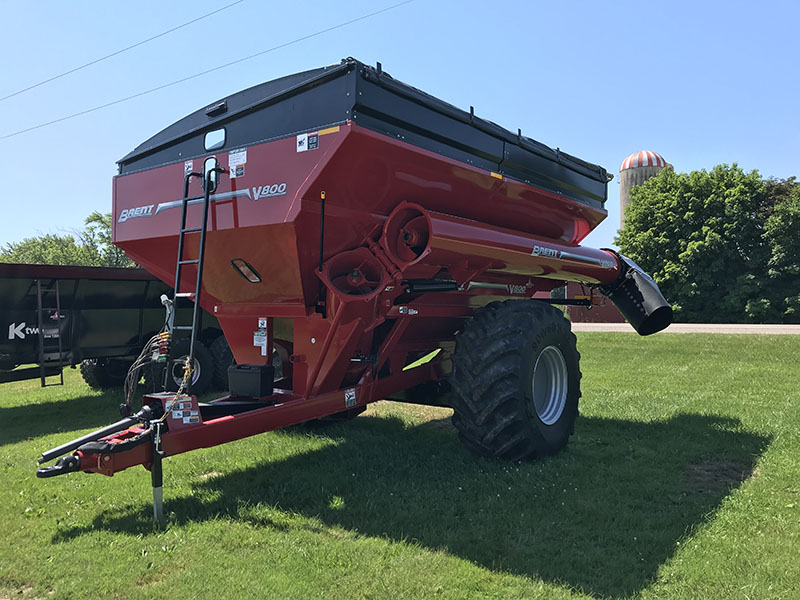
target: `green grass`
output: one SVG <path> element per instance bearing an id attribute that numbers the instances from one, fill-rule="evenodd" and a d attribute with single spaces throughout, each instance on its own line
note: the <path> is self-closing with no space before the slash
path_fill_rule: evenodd
<path id="1" fill-rule="evenodd" d="M 40 481 L 33 476 L 37 454 L 117 418 L 118 396 L 91 392 L 74 372 L 67 372 L 66 387 L 38 388 L 38 380 L 0 387 L 0 532 L 0 598 L 559 598 L 588 597 L 697 598 L 800 598 L 800 393 L 797 386 L 800 338 L 793 336 L 658 335 L 646 340 L 632 334 L 580 333 L 583 373 L 581 415 L 566 453 L 531 464 L 505 464 L 471 457 L 460 447 L 446 410 L 381 402 L 352 422 L 269 433 L 226 445 L 170 458 L 165 463 L 166 530 L 152 528 L 149 477 L 141 466 L 113 476 L 76 474 Z"/>

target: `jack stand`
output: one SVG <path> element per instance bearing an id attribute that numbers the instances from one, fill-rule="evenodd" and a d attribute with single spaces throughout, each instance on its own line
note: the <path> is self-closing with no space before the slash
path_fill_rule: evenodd
<path id="1" fill-rule="evenodd" d="M 157 525 L 163 523 L 163 471 L 162 467 L 163 451 L 161 447 L 161 421 L 155 421 L 154 424 L 151 472 L 151 476 L 153 492 L 153 509 L 154 521 Z"/>

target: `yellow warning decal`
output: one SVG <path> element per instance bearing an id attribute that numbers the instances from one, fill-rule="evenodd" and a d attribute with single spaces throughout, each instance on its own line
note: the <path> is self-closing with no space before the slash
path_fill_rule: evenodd
<path id="1" fill-rule="evenodd" d="M 333 126 L 335 127 L 331 127 L 324 129 L 320 130 L 317 135 L 323 135 L 328 134 L 335 133 L 340 131 L 340 126 Z"/>
<path id="2" fill-rule="evenodd" d="M 503 178 L 504 177 L 500 174 L 495 172 L 490 172 L 490 175 L 495 178 L 502 180 Z"/>

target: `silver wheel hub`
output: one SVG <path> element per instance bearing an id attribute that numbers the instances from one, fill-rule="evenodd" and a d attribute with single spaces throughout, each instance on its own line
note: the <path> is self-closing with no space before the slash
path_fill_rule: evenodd
<path id="1" fill-rule="evenodd" d="M 180 387 L 184 377 L 184 364 L 185 366 L 187 356 L 185 355 L 172 361 L 171 376 L 176 386 Z M 191 381 L 192 385 L 196 384 L 201 374 L 201 367 L 198 360 L 195 356 L 193 359 Z"/>
<path id="2" fill-rule="evenodd" d="M 535 411 L 540 420 L 546 425 L 551 425 L 557 422 L 563 413 L 566 402 L 568 390 L 568 372 L 566 362 L 562 353 L 558 347 L 550 345 L 542 350 L 535 363 L 531 384 L 532 399 Z"/>

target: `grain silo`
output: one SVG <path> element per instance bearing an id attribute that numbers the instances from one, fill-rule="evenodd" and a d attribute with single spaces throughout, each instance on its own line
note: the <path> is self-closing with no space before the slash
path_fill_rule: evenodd
<path id="1" fill-rule="evenodd" d="M 625 209 L 630 203 L 630 198 L 629 194 L 632 187 L 636 185 L 640 185 L 663 169 L 667 164 L 663 157 L 652 151 L 645 150 L 629 155 L 622 163 L 620 169 L 620 227 L 624 227 L 624 217 Z"/>

